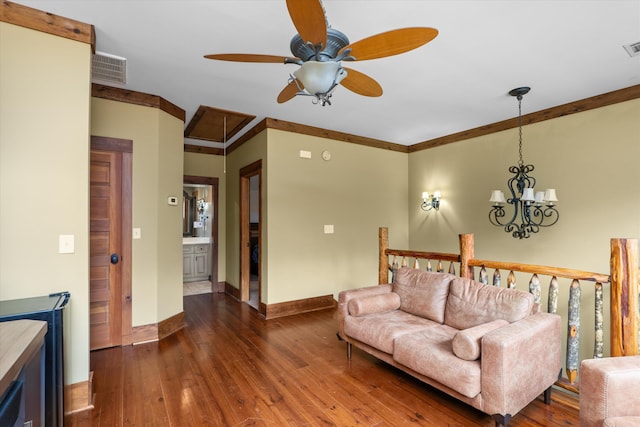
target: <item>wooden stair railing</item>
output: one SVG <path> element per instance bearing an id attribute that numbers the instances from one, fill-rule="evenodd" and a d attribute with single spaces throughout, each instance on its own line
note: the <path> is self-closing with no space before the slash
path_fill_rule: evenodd
<path id="1" fill-rule="evenodd" d="M 391 283 L 395 280 L 395 273 L 398 269 L 397 258 L 401 256 L 401 266 L 407 266 L 407 260 L 414 258 L 413 268 L 419 268 L 419 260 L 426 260 L 426 269 L 431 272 L 431 261 L 438 261 L 437 271 L 443 272 L 442 262 L 449 262 L 449 273 L 455 274 L 455 263 L 459 263 L 460 276 L 474 279 L 474 268 L 479 267 L 478 281 L 489 284 L 487 269 L 493 269 L 491 285 L 500 286 L 502 277 L 501 270 L 508 271 L 506 287 L 512 288 L 516 287 L 516 274 L 524 273 L 533 275 L 529 281 L 529 290 L 534 296 L 536 311 L 542 308 L 540 276 L 550 276 L 547 304 L 547 312 L 557 313 L 559 278 L 570 280 L 568 303 L 565 377 L 560 377 L 556 385 L 579 394 L 578 371 L 580 362 L 579 353 L 581 296 L 581 281 L 593 282 L 595 303 L 594 346 L 593 358 L 603 358 L 604 340 L 603 286 L 609 284 L 611 288 L 610 307 L 611 320 L 610 331 L 611 356 L 640 355 L 638 344 L 639 313 L 638 290 L 639 271 L 638 252 L 638 241 L 631 239 L 611 239 L 610 275 L 566 268 L 476 259 L 474 252 L 474 236 L 470 234 L 459 235 L 460 254 L 389 249 L 388 244 L 388 229 L 384 227 L 379 229 L 379 284 L 389 283 L 389 272 L 393 273 Z M 389 262 L 389 256 L 393 256 L 393 262 Z"/>

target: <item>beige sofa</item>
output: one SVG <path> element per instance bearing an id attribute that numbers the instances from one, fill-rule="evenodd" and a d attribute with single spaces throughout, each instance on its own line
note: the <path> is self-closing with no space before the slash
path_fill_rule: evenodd
<path id="1" fill-rule="evenodd" d="M 613 357 L 601 359 L 586 359 L 581 362 L 580 375 L 580 427 L 623 427 L 640 426 L 640 356 L 628 356 L 626 357 Z"/>
<path id="2" fill-rule="evenodd" d="M 490 286 L 452 275 L 408 268 L 398 269 L 395 283 L 350 290 L 340 292 L 338 308 L 339 337 L 347 342 L 348 355 L 350 359 L 352 346 L 359 348 L 466 403 L 492 416 L 498 425 L 507 425 L 511 417 L 544 392 L 546 402 L 550 403 L 550 387 L 558 378 L 561 367 L 561 322 L 559 316 L 541 312 L 535 313 L 533 296 L 523 291 Z"/>

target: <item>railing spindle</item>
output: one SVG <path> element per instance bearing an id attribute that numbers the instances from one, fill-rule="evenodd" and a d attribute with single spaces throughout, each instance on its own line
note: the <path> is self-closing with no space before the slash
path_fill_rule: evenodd
<path id="1" fill-rule="evenodd" d="M 449 274 L 456 275 L 455 266 L 453 262 L 450 262 L 449 269 Z"/>
<path id="2" fill-rule="evenodd" d="M 488 275 L 485 266 L 482 266 L 479 273 L 478 281 L 486 285 L 487 283 L 488 285 Z"/>
<path id="3" fill-rule="evenodd" d="M 594 358 L 602 358 L 603 356 L 604 343 L 603 324 L 604 319 L 603 310 L 603 288 L 602 283 L 596 281 L 595 286 L 595 326 L 594 349 Z"/>
<path id="4" fill-rule="evenodd" d="M 541 287 L 539 279 L 537 274 L 533 274 L 532 278 L 530 279 L 529 286 L 529 291 L 534 297 L 534 312 L 540 312 L 541 296 Z"/>
<path id="5" fill-rule="evenodd" d="M 414 269 L 418 269 L 420 268 L 418 258 L 415 258 L 413 267 Z"/>
<path id="6" fill-rule="evenodd" d="M 571 282 L 568 306 L 568 330 L 567 339 L 566 362 L 566 369 L 567 377 L 570 383 L 574 384 L 577 377 L 579 362 L 579 347 L 580 325 L 580 297 L 581 291 L 579 281 L 575 279 Z"/>
<path id="7" fill-rule="evenodd" d="M 507 287 L 510 288 L 515 288 L 516 286 L 516 279 L 513 271 L 512 269 L 509 273 L 507 280 Z"/>
<path id="8" fill-rule="evenodd" d="M 426 269 L 428 272 L 432 272 L 433 271 L 432 268 L 430 260 L 428 258 L 427 262 L 427 266 Z"/>
<path id="9" fill-rule="evenodd" d="M 500 271 L 499 269 L 495 269 L 493 275 L 493 286 L 500 287 L 501 283 L 501 276 Z"/>
<path id="10" fill-rule="evenodd" d="M 556 314 L 557 312 L 558 296 L 558 292 L 559 288 L 557 279 L 554 275 L 550 281 L 549 288 L 548 299 L 547 312 L 549 313 Z"/>
<path id="11" fill-rule="evenodd" d="M 437 268 L 437 272 L 441 273 L 444 272 L 443 265 L 442 266 L 442 261 L 440 260 L 438 260 Z"/>

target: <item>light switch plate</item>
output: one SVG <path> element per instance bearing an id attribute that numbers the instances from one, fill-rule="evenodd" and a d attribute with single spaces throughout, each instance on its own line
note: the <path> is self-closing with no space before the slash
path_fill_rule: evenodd
<path id="1" fill-rule="evenodd" d="M 334 226 L 332 225 L 324 225 L 324 234 L 333 234 L 334 232 Z"/>
<path id="2" fill-rule="evenodd" d="M 59 235 L 59 253 L 62 254 L 70 254 L 75 252 L 74 243 L 74 235 Z"/>
<path id="3" fill-rule="evenodd" d="M 132 238 L 135 239 L 141 239 L 141 229 L 139 228 L 133 228 L 132 233 Z"/>

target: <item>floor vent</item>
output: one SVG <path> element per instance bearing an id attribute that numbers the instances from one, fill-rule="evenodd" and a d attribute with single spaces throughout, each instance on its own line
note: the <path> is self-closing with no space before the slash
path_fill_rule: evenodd
<path id="1" fill-rule="evenodd" d="M 622 46 L 624 47 L 624 48 L 631 57 L 640 55 L 640 42 L 630 44 Z"/>
<path id="2" fill-rule="evenodd" d="M 97 51 L 92 60 L 92 81 L 98 81 L 123 84 L 126 84 L 126 58 L 121 57 Z"/>

